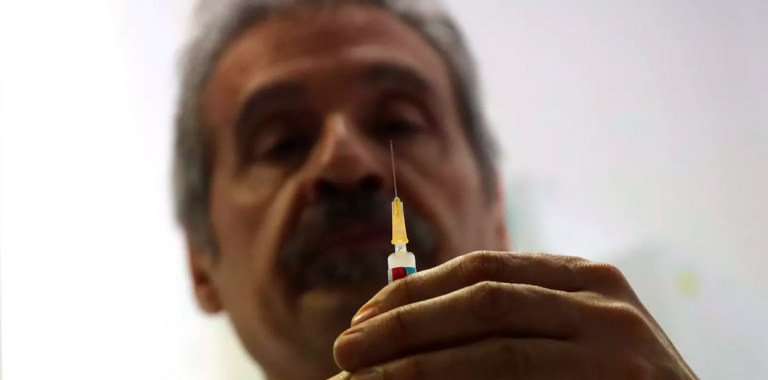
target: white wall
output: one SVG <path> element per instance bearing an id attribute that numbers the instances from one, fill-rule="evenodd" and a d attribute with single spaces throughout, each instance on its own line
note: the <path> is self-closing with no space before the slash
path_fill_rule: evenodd
<path id="1" fill-rule="evenodd" d="M 768 2 L 747 0 L 690 2 L 676 1 L 453 1 L 448 3 L 466 28 L 482 67 L 490 117 L 504 148 L 510 219 L 518 249 L 571 254 L 613 263 L 623 270 L 639 295 L 702 379 L 753 379 L 765 377 L 768 354 L 768 292 L 766 242 L 768 235 L 768 31 Z"/>
<path id="2" fill-rule="evenodd" d="M 755 379 L 765 373 L 765 330 L 760 322 L 765 313 L 768 283 L 762 274 L 768 266 L 763 240 L 768 234 L 768 72 L 760 65 L 768 60 L 768 3 L 759 0 L 665 1 L 560 1 L 453 0 L 448 3 L 467 30 L 481 63 L 491 119 L 505 149 L 505 172 L 510 188 L 510 213 L 519 249 L 555 251 L 615 262 L 627 275 L 702 378 Z M 3 379 L 79 378 L 84 379 L 249 379 L 255 372 L 222 319 L 202 318 L 192 302 L 179 235 L 172 222 L 168 180 L 174 88 L 174 58 L 189 8 L 185 0 L 88 0 L 45 2 L 4 0 L 0 7 L 0 260 Z"/>
<path id="3" fill-rule="evenodd" d="M 189 379 L 190 351 L 198 337 L 190 333 L 197 318 L 185 272 L 181 242 L 170 217 L 169 162 L 174 71 L 173 57 L 180 35 L 180 16 L 174 2 L 141 0 L 37 1 L 0 1 L 0 174 L 0 227 L 3 379 Z"/>
<path id="4" fill-rule="evenodd" d="M 768 128 L 768 3 L 759 0 L 675 1 L 466 1 L 456 0 L 448 2 L 465 26 L 481 62 L 487 91 L 488 109 L 505 149 L 509 176 L 515 180 L 542 183 L 593 207 L 599 214 L 625 222 L 657 239 L 680 247 L 717 262 L 767 291 L 768 283 L 761 275 L 768 266 L 768 255 L 764 254 L 768 228 Z"/>

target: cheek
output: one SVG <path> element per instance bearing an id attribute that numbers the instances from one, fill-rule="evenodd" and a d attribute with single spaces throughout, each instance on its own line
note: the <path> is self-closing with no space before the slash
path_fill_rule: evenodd
<path id="1" fill-rule="evenodd" d="M 482 210 L 485 205 L 478 168 L 470 151 L 457 144 L 450 148 L 433 152 L 422 150 L 412 152 L 413 157 L 403 167 L 403 187 L 407 186 L 403 199 L 409 208 L 408 197 L 412 197 L 413 204 L 418 205 L 420 213 L 429 220 L 437 234 L 439 260 L 443 262 L 471 251 L 488 247 L 486 230 L 490 228 L 485 221 L 490 216 Z"/>
<path id="2" fill-rule="evenodd" d="M 292 201 L 295 197 L 295 186 L 280 172 L 269 172 L 257 169 L 238 177 L 222 169 L 214 179 L 211 199 L 212 219 L 219 244 L 219 267 L 215 279 L 224 306 L 249 349 L 257 351 L 259 347 L 249 345 L 254 338 L 266 342 L 279 342 L 288 340 L 291 335 L 291 307 L 274 265 L 277 257 L 279 245 Z"/>
<path id="3" fill-rule="evenodd" d="M 273 293 L 278 289 L 270 285 L 277 282 L 276 273 L 274 269 L 280 242 L 289 211 L 290 202 L 293 198 L 287 185 L 286 175 L 282 172 L 270 169 L 253 169 L 240 174 L 222 167 L 213 178 L 211 197 L 211 215 L 215 236 L 219 246 L 222 280 L 226 282 L 235 283 L 232 290 L 235 294 L 249 293 L 245 296 L 261 298 L 267 293 Z"/>
<path id="4" fill-rule="evenodd" d="M 461 239 L 455 244 L 461 248 L 459 252 L 454 253 L 452 258 L 476 250 L 488 248 L 487 243 L 490 215 L 486 211 L 479 172 L 473 160 L 465 160 L 455 159 L 451 164 L 452 168 L 445 170 L 442 174 L 442 180 L 445 185 L 445 191 L 446 197 L 453 210 L 455 219 L 453 224 L 455 236 Z"/>
<path id="5" fill-rule="evenodd" d="M 471 151 L 461 139 L 454 136 L 448 136 L 448 142 L 444 148 L 436 148 L 429 151 L 417 151 L 427 156 L 419 160 L 419 166 L 420 175 L 435 185 L 437 191 L 443 195 L 457 213 L 464 215 L 468 205 L 474 204 L 481 189 L 479 171 Z"/>
<path id="6" fill-rule="evenodd" d="M 262 230 L 269 210 L 280 189 L 279 184 L 282 180 L 284 174 L 273 170 L 262 170 L 258 172 L 245 173 L 238 178 L 222 170 L 222 175 L 214 176 L 211 195 L 211 210 L 213 223 L 222 254 L 242 251 L 244 247 L 251 246 L 253 241 L 257 236 L 257 232 Z"/>

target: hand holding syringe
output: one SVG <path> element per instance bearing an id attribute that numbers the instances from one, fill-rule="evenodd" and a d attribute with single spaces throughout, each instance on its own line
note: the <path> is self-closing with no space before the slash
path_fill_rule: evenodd
<path id="1" fill-rule="evenodd" d="M 397 195 L 397 189 L 393 149 L 392 142 L 390 141 L 393 175 L 393 180 L 395 192 L 395 197 L 392 203 L 392 218 L 393 234 L 392 243 L 395 247 L 395 252 L 388 257 L 388 277 L 389 283 L 416 272 L 415 256 L 411 253 L 407 251 L 406 245 L 408 241 L 406 232 L 403 208 L 403 204 Z"/>

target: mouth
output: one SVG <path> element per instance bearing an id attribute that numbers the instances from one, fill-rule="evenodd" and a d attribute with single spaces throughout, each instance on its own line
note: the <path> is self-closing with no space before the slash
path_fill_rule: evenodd
<path id="1" fill-rule="evenodd" d="M 332 289 L 352 289 L 368 287 L 384 287 L 387 282 L 387 257 L 394 251 L 391 242 L 391 213 L 390 201 L 379 194 L 360 194 L 356 193 L 323 201 L 302 210 L 297 214 L 296 224 L 291 228 L 282 241 L 277 264 L 288 289 L 295 294 Z M 421 220 L 418 213 L 414 212 L 410 216 L 410 222 L 407 226 L 412 238 L 412 246 L 420 252 L 425 268 L 434 263 L 432 252 L 432 233 L 428 224 Z"/>
<path id="2" fill-rule="evenodd" d="M 386 258 L 392 251 L 389 239 L 389 231 L 381 222 L 357 220 L 353 223 L 346 223 L 340 226 L 335 226 L 332 221 L 327 225 L 314 227 L 313 232 L 317 234 L 314 240 L 297 238 L 288 242 L 289 247 L 284 257 L 291 259 L 284 261 L 287 277 L 292 285 L 291 288 L 300 293 L 314 289 L 325 289 L 351 286 L 374 285 L 386 285 Z M 291 244 L 297 244 L 295 250 Z"/>
<path id="3" fill-rule="evenodd" d="M 389 246 L 388 235 L 389 231 L 385 228 L 369 223 L 346 226 L 332 232 L 321 241 L 318 248 L 318 255 L 344 256 L 359 252 L 373 252 L 380 251 L 387 254 Z"/>

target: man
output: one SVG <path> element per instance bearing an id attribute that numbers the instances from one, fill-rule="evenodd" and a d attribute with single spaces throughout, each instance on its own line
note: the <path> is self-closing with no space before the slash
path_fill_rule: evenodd
<path id="1" fill-rule="evenodd" d="M 227 312 L 246 349 L 272 380 L 328 378 L 343 370 L 338 378 L 369 379 L 696 379 L 694 375 L 615 267 L 571 257 L 510 253 L 490 139 L 478 103 L 475 72 L 464 42 L 449 17 L 433 2 L 408 0 L 345 1 L 341 0 L 246 0 L 203 3 L 199 31 L 188 47 L 177 126 L 175 179 L 178 215 L 188 237 L 189 259 L 196 297 L 205 312 Z M 394 141 L 400 198 L 405 202 L 410 243 L 421 272 L 386 286 L 386 257 L 391 253 L 389 215 L 393 184 L 389 158 L 389 141 Z"/>

